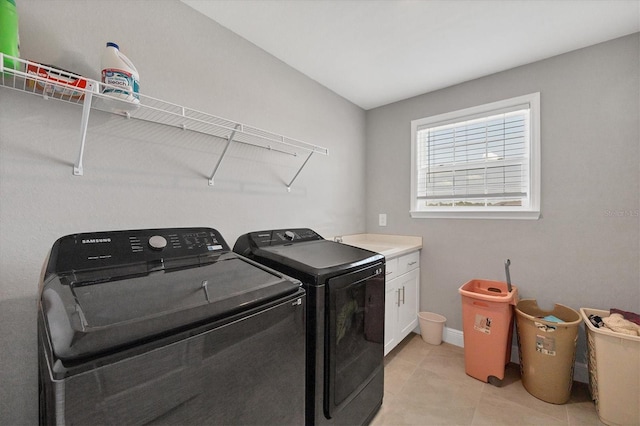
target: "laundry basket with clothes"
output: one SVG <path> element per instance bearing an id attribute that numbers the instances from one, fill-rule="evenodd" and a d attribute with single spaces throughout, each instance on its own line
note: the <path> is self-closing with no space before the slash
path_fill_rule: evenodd
<path id="1" fill-rule="evenodd" d="M 638 314 L 617 309 L 603 310 L 581 308 L 580 312 L 586 328 L 588 348 L 589 385 L 592 397 L 596 404 L 596 408 L 601 421 L 609 425 L 635 425 L 640 424 L 640 318 Z"/>

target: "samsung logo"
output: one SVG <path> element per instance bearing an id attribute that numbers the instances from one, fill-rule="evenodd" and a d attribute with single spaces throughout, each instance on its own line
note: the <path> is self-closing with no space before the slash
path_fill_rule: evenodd
<path id="1" fill-rule="evenodd" d="M 111 238 L 96 238 L 94 239 L 84 239 L 82 240 L 82 244 L 90 244 L 105 243 L 109 243 L 111 242 Z"/>

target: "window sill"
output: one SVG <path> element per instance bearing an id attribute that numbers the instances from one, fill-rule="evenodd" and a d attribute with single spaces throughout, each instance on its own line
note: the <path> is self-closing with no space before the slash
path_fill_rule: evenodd
<path id="1" fill-rule="evenodd" d="M 441 211 L 410 211 L 411 218 L 416 219 L 505 219 L 528 220 L 538 220 L 540 217 L 540 211 L 459 211 L 443 210 Z"/>

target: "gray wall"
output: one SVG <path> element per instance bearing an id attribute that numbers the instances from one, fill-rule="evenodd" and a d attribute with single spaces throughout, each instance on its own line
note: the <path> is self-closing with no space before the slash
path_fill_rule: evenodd
<path id="1" fill-rule="evenodd" d="M 583 306 L 640 310 L 639 240 L 639 54 L 638 34 L 365 112 L 177 1 L 130 1 L 122 8 L 108 2 L 19 0 L 22 56 L 98 78 L 101 51 L 106 41 L 116 41 L 139 68 L 143 93 L 328 147 L 330 156 L 314 156 L 288 194 L 284 186 L 296 169 L 290 160 L 253 149 L 237 147 L 223 164 L 213 189 L 205 184 L 222 146 L 215 140 L 95 112 L 90 119 L 84 177 L 73 177 L 71 171 L 78 147 L 79 108 L 0 88 L 0 342 L 0 424 L 33 424 L 37 422 L 35 303 L 40 268 L 50 246 L 60 236 L 79 231 L 172 226 L 210 226 L 218 228 L 231 244 L 240 233 L 259 228 L 311 226 L 326 236 L 369 231 L 423 236 L 421 309 L 445 314 L 449 327 L 461 329 L 459 286 L 472 277 L 503 279 L 503 259 L 512 258 L 512 277 L 524 297 L 535 297 L 543 304 L 558 302 L 577 308 Z M 410 120 L 540 90 L 542 98 L 542 217 L 539 221 L 422 220 L 409 218 Z M 388 227 L 377 227 L 377 213 L 388 213 Z"/>
<path id="2" fill-rule="evenodd" d="M 58 66 L 98 80 L 101 55 L 106 41 L 116 41 L 139 69 L 143 93 L 329 148 L 330 156 L 314 155 L 288 194 L 285 185 L 294 175 L 297 160 L 256 149 L 235 146 L 221 166 L 214 188 L 208 186 L 206 176 L 212 171 L 222 146 L 220 141 L 160 126 L 154 126 L 96 112 L 90 118 L 83 177 L 72 176 L 72 166 L 78 151 L 81 108 L 0 88 L 0 343 L 0 424 L 37 424 L 36 335 L 36 298 L 40 269 L 50 246 L 60 236 L 81 231 L 180 226 L 210 226 L 218 229 L 232 245 L 239 234 L 257 229 L 308 225 L 326 236 L 364 231 L 364 140 L 365 112 L 178 1 L 130 1 L 124 2 L 19 0 L 21 57 Z"/>
<path id="3" fill-rule="evenodd" d="M 546 309 L 559 302 L 577 310 L 581 307 L 607 309 L 614 307 L 635 311 L 640 310 L 639 241 L 639 149 L 640 103 L 639 34 L 618 39 L 378 108 L 367 112 L 367 231 L 423 236 L 424 246 L 421 257 L 421 309 L 440 313 L 447 317 L 447 326 L 462 331 L 461 304 L 457 288 L 472 278 L 504 280 L 504 260 L 511 258 L 511 277 L 522 298 L 534 298 Z M 541 92 L 541 206 L 541 220 L 458 220 L 410 218 L 410 122 L 415 119 L 521 95 L 533 92 Z M 388 213 L 388 226 L 384 228 L 377 225 L 377 213 Z M 577 359 L 583 359 L 580 348 Z"/>

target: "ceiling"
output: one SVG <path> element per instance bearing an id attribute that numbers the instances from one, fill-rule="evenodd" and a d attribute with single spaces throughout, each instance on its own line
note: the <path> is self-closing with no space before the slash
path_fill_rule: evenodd
<path id="1" fill-rule="evenodd" d="M 366 110 L 605 41 L 640 31 L 640 0 L 239 0 L 181 0 L 187 4 L 333 91 Z"/>

